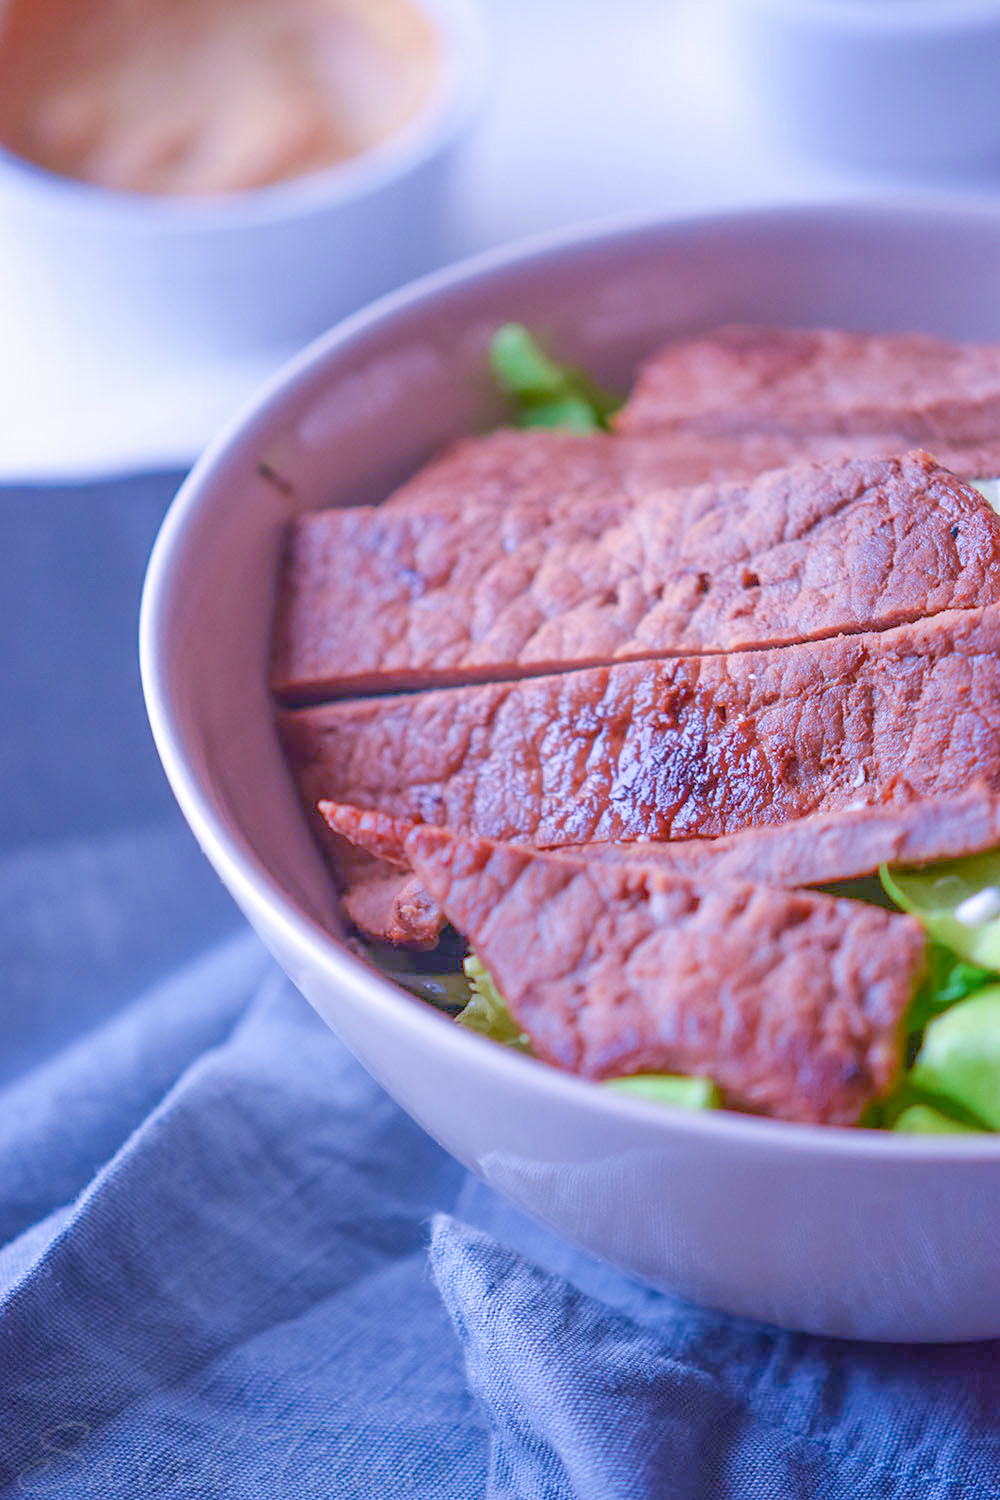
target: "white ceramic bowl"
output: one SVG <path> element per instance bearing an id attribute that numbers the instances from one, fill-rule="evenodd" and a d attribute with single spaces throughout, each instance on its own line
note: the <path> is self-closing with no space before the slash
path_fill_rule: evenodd
<path id="1" fill-rule="evenodd" d="M 435 25 L 441 56 L 440 78 L 426 105 L 406 125 L 376 147 L 331 168 L 252 190 L 195 198 L 120 192 L 61 177 L 0 149 L 0 257 L 11 294 L 31 311 L 23 316 L 42 340 L 92 369 L 94 352 L 113 339 L 117 379 L 131 366 L 140 378 L 159 365 L 198 370 L 200 361 L 270 359 L 268 369 L 348 312 L 440 262 L 449 164 L 484 95 L 488 50 L 479 0 L 416 0 Z"/>
<path id="2" fill-rule="evenodd" d="M 141 668 L 153 733 L 175 794 L 205 852 L 260 935 L 305 995 L 390 1093 L 444 1146 L 494 1187 L 580 1245 L 651 1282 L 729 1311 L 806 1330 L 871 1339 L 969 1339 L 1000 1335 L 1000 1138 L 924 1138 L 785 1124 L 727 1113 L 687 1114 L 615 1095 L 481 1040 L 368 970 L 340 944 L 330 882 L 309 836 L 273 732 L 265 669 L 276 553 L 283 521 L 299 510 L 378 497 L 449 437 L 495 421 L 500 413 L 482 370 L 486 339 L 499 322 L 519 317 L 556 349 L 613 385 L 626 387 L 637 360 L 671 335 L 730 319 L 898 330 L 1000 339 L 1000 212 L 904 207 L 761 212 L 626 229 L 580 239 L 562 238 L 482 259 L 436 275 L 350 319 L 304 352 L 202 458 L 174 502 L 152 555 L 142 608 Z"/>
<path id="3" fill-rule="evenodd" d="M 1000 64 L 1000 0 L 728 0 L 737 53 L 746 84 L 766 121 L 786 142 L 839 162 L 916 169 L 989 163 L 1000 155 L 1000 113 L 996 106 L 996 82 Z"/>

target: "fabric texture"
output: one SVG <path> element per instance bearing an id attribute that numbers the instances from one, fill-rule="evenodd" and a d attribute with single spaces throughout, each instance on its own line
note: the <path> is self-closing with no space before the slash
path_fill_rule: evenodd
<path id="1" fill-rule="evenodd" d="M 23 794 L 0 803 L 0 1495 L 249 1500 L 318 1496 L 333 1500 L 515 1500 L 989 1500 L 1000 1495 L 1000 1345 L 908 1349 L 827 1342 L 730 1319 L 649 1290 L 574 1250 L 467 1175 L 388 1099 L 291 987 L 231 906 L 171 805 L 145 730 L 134 665 L 135 610 L 145 554 L 174 482 L 150 480 L 75 491 L 0 492 L 0 518 L 16 563 L 0 611 L 15 645 L 0 765 Z"/>
<path id="2" fill-rule="evenodd" d="M 734 1496 L 744 1500 L 836 1500 L 848 1496 L 886 1500 L 1000 1495 L 1000 1433 L 997 1416 L 1000 1345 L 901 1348 L 855 1344 L 797 1335 L 712 1313 L 644 1288 L 570 1251 L 557 1256 L 569 1275 L 545 1269 L 488 1234 L 443 1214 L 434 1220 L 430 1254 L 435 1276 L 465 1349 L 470 1381 L 490 1419 L 493 1441 L 488 1492 L 491 1500 L 634 1500 L 647 1496 L 695 1500 Z M 545 1234 L 531 1225 L 523 1238 L 545 1253 Z M 488 1190 L 476 1187 L 463 1207 L 476 1218 L 476 1201 Z"/>

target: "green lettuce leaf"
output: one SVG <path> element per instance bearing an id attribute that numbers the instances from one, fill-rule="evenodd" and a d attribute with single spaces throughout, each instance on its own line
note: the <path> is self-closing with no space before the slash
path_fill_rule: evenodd
<path id="1" fill-rule="evenodd" d="M 718 1108 L 722 1102 L 721 1093 L 712 1081 L 706 1078 L 677 1075 L 638 1074 L 603 1080 L 605 1087 L 663 1104 L 696 1110 Z"/>
<path id="2" fill-rule="evenodd" d="M 982 1133 L 981 1127 L 967 1124 L 954 1118 L 927 1104 L 915 1103 L 904 1109 L 896 1118 L 891 1128 L 895 1131 L 919 1134 L 947 1134 Z"/>
<path id="3" fill-rule="evenodd" d="M 467 1004 L 456 1018 L 458 1023 L 503 1045 L 525 1052 L 531 1052 L 530 1038 L 517 1027 L 505 1001 L 499 993 L 491 976 L 475 954 L 470 954 L 464 961 L 463 968 L 471 993 Z"/>
<path id="4" fill-rule="evenodd" d="M 591 432 L 608 428 L 610 415 L 622 404 L 619 398 L 599 388 L 583 370 L 558 363 L 546 355 L 523 324 L 509 323 L 497 330 L 490 343 L 489 360 L 494 377 L 511 402 L 518 425 L 563 428 L 580 432 Z"/>
<path id="5" fill-rule="evenodd" d="M 1000 1130 L 1000 984 L 994 983 L 985 986 L 932 1019 L 927 1025 L 922 1044 L 909 1075 L 912 1085 L 945 1111 L 964 1114 L 987 1129 Z"/>
<path id="6" fill-rule="evenodd" d="M 899 908 L 916 916 L 934 942 L 950 950 L 971 965 L 993 971 L 1000 970 L 1000 849 L 993 850 L 912 870 L 882 865 L 878 874 L 885 890 Z"/>
<path id="7" fill-rule="evenodd" d="M 907 1013 L 906 1024 L 908 1034 L 918 1041 L 929 1021 L 992 980 L 994 976 L 991 971 L 969 963 L 938 943 L 928 942 L 925 974 Z"/>

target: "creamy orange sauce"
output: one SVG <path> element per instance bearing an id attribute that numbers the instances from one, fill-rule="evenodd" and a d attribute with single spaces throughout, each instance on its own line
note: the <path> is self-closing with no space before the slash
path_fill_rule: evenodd
<path id="1" fill-rule="evenodd" d="M 384 140 L 422 108 L 434 84 L 439 61 L 434 31 L 427 17 L 408 0 L 5 0 L 0 0 L 0 140 L 8 149 L 55 172 L 116 189 L 167 194 L 207 194 L 251 188 L 306 173 L 348 159 Z"/>

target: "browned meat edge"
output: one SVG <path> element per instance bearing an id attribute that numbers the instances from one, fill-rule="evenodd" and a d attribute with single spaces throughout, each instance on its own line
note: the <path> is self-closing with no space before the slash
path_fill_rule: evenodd
<path id="1" fill-rule="evenodd" d="M 827 432 L 709 434 L 673 429 L 635 435 L 579 434 L 555 430 L 499 429 L 489 434 L 458 439 L 384 500 L 384 507 L 411 513 L 458 514 L 474 509 L 499 513 L 514 505 L 528 505 L 557 515 L 585 505 L 612 521 L 624 496 L 633 498 L 668 488 L 696 486 L 704 482 L 748 481 L 766 471 L 804 462 L 829 462 L 900 455 L 918 444 L 903 432 Z M 944 468 L 966 479 L 1000 476 L 1000 426 L 994 435 L 969 444 L 939 436 L 925 444 Z"/>
<path id="2" fill-rule="evenodd" d="M 608 843 L 579 845 L 573 852 L 602 861 L 650 863 L 653 867 L 691 876 L 711 875 L 721 879 L 743 879 L 786 888 L 831 884 L 874 874 L 882 864 L 918 866 L 981 852 L 1000 844 L 1000 796 L 979 783 L 966 791 L 917 801 L 820 813 L 776 826 L 748 829 L 728 837 L 639 844 Z"/>
<path id="3" fill-rule="evenodd" d="M 593 842 L 718 837 L 824 812 L 910 801 L 963 790 L 975 779 L 1000 792 L 1000 728 L 995 711 L 1000 691 L 1000 606 L 952 612 L 879 634 L 850 636 L 759 652 L 627 664 L 506 683 L 331 704 L 279 714 L 279 729 L 308 809 L 323 799 L 384 811 L 387 815 L 541 847 Z"/>
<path id="4" fill-rule="evenodd" d="M 341 872 L 341 901 L 346 915 L 358 930 L 370 938 L 412 950 L 422 951 L 437 947 L 445 921 L 443 914 L 414 874 L 393 868 L 387 870 L 378 860 L 370 860 L 365 868 L 356 867 L 348 878 Z"/>
<path id="5" fill-rule="evenodd" d="M 683 838 L 671 842 L 566 844 L 564 851 L 583 858 L 627 864 L 639 863 L 686 876 L 712 876 L 728 880 L 746 880 L 793 889 L 797 886 L 824 885 L 874 874 L 881 864 L 919 865 L 981 852 L 1000 844 L 1000 796 L 980 784 L 965 791 L 914 802 L 892 802 L 884 807 L 857 807 L 833 813 L 817 813 L 769 828 L 749 828 L 725 838 Z M 323 800 L 318 809 L 333 831 L 400 871 L 406 870 L 405 845 L 415 823 Z"/>
<path id="6" fill-rule="evenodd" d="M 1000 434 L 1000 346 L 956 343 L 922 334 L 878 334 L 731 326 L 669 344 L 642 365 L 630 398 L 616 419 L 619 432 L 628 434 L 679 431 L 732 438 L 740 434 L 896 433 L 936 451 L 939 441 L 958 447 L 994 442 Z"/>
<path id="7" fill-rule="evenodd" d="M 617 515 L 606 501 L 552 514 L 542 505 L 515 506 L 500 513 L 408 512 L 382 506 L 322 512 L 292 522 L 280 584 L 272 661 L 272 689 L 286 701 L 312 701 L 333 696 L 496 679 L 665 654 L 753 649 L 842 633 L 883 629 L 938 612 L 1000 600 L 1000 522 L 980 494 L 919 452 L 895 459 L 857 460 L 774 471 L 746 484 L 716 484 L 619 500 Z"/>
<path id="8" fill-rule="evenodd" d="M 698 882 L 639 867 L 599 865 L 451 835 L 441 829 L 417 828 L 408 837 L 405 853 L 431 895 L 475 948 L 540 1057 L 561 1068 L 596 1079 L 638 1072 L 670 1072 L 712 1077 L 730 1105 L 790 1120 L 848 1125 L 856 1123 L 867 1103 L 890 1087 L 901 1065 L 901 1021 L 923 964 L 924 938 L 918 922 L 859 903 L 722 881 Z"/>

